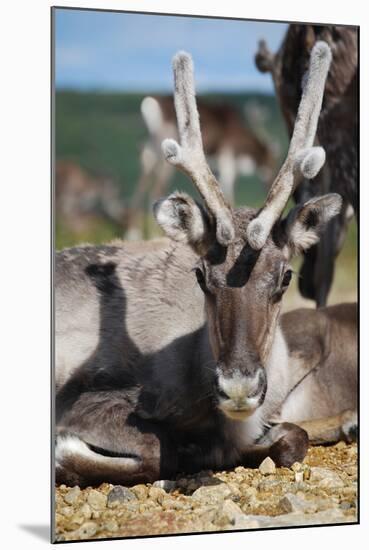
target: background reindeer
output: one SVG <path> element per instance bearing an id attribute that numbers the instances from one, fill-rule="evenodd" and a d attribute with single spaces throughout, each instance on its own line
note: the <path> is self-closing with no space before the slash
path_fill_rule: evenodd
<path id="1" fill-rule="evenodd" d="M 294 368 L 289 364 L 288 348 L 279 323 L 281 301 L 291 279 L 290 257 L 314 244 L 327 223 L 339 212 L 342 200 L 337 194 L 323 195 L 293 209 L 284 221 L 279 219 L 292 191 L 302 177 L 314 177 L 324 162 L 324 150 L 313 145 L 330 58 L 328 45 L 321 42 L 314 47 L 288 155 L 260 212 L 247 208 L 231 209 L 205 160 L 195 99 L 191 57 L 181 53 L 174 58 L 175 101 L 181 145 L 170 138 L 162 144 L 166 159 L 189 176 L 203 198 L 203 206 L 182 193 L 175 193 L 155 204 L 155 217 L 169 238 L 154 242 L 68 249 L 58 255 L 56 279 L 56 358 L 57 479 L 61 482 L 86 484 L 104 481 L 134 483 L 172 475 L 178 470 L 189 471 L 204 468 L 225 468 L 239 463 L 257 465 L 268 453 L 281 466 L 303 459 L 309 439 L 305 430 L 286 421 L 302 421 L 309 430 L 312 420 L 337 413 L 341 423 L 343 409 L 354 407 L 356 395 L 355 308 L 347 305 L 315 313 L 309 340 L 302 343 L 305 353 L 296 352 Z M 305 312 L 285 321 L 293 326 L 292 342 L 298 341 L 297 326 L 308 336 Z M 316 354 L 308 359 L 312 343 Z M 272 425 L 276 414 L 282 423 Z"/>
<path id="2" fill-rule="evenodd" d="M 217 173 L 220 185 L 226 198 L 230 203 L 234 205 L 234 185 L 238 174 L 249 175 L 256 171 L 261 179 L 265 184 L 270 183 L 275 165 L 275 158 L 269 145 L 258 137 L 246 124 L 240 112 L 234 107 L 225 103 L 212 104 L 198 99 L 198 108 L 201 124 L 204 151 L 214 169 Z M 128 236 L 134 235 L 138 212 L 144 198 L 149 192 L 149 203 L 152 204 L 165 193 L 173 173 L 173 167 L 163 159 L 161 148 L 162 140 L 168 136 L 177 137 L 176 117 L 173 98 L 168 96 L 145 97 L 141 105 L 141 112 L 147 128 L 149 136 L 141 151 L 141 176 L 131 202 L 131 211 L 128 217 Z"/>
<path id="3" fill-rule="evenodd" d="M 287 125 L 288 132 L 291 136 L 302 90 L 301 83 L 307 68 L 311 50 L 316 40 L 322 39 L 330 45 L 333 58 L 329 74 L 317 134 L 317 140 L 325 149 L 327 156 L 327 164 L 321 174 L 311 182 L 304 182 L 296 189 L 294 196 L 296 203 L 329 191 L 339 192 L 344 200 L 344 205 L 339 215 L 330 223 L 324 236 L 318 244 L 305 253 L 305 258 L 300 272 L 299 285 L 302 296 L 315 300 L 318 306 L 325 305 L 333 279 L 335 259 L 341 249 L 346 233 L 352 210 L 357 214 L 357 140 L 358 136 L 357 95 L 357 75 L 358 41 L 357 30 L 349 27 L 293 24 L 289 26 L 286 36 L 278 52 L 273 55 L 268 49 L 265 42 L 261 41 L 255 60 L 260 71 L 272 73 L 277 96 Z"/>
<path id="4" fill-rule="evenodd" d="M 87 173 L 83 168 L 71 161 L 60 161 L 56 164 L 55 177 L 55 197 L 58 222 L 63 224 L 65 228 L 76 234 L 87 233 L 97 224 L 103 222 L 108 222 L 120 227 L 122 226 L 125 210 L 116 185 L 108 178 L 94 177 Z"/>

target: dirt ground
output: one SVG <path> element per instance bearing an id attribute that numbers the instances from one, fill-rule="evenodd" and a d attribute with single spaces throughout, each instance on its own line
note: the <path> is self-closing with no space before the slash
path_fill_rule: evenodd
<path id="1" fill-rule="evenodd" d="M 104 484 L 97 488 L 88 488 L 81 491 L 79 487 L 69 488 L 63 485 L 56 489 L 56 540 L 60 541 L 198 532 L 207 532 L 263 528 L 268 527 L 313 525 L 339 523 L 352 523 L 357 521 L 357 445 L 341 442 L 333 446 L 310 448 L 302 464 L 296 463 L 290 468 L 276 468 L 269 458 L 256 470 L 237 466 L 234 470 L 221 472 L 203 471 L 194 476 L 178 476 L 175 481 L 161 480 L 154 484 L 138 485 L 129 488 Z"/>

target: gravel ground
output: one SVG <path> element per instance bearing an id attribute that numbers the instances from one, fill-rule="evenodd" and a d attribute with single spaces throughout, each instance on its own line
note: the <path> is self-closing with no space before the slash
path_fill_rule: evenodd
<path id="1" fill-rule="evenodd" d="M 203 471 L 194 476 L 178 476 L 175 481 L 162 480 L 153 484 L 137 485 L 129 488 L 104 484 L 99 487 L 81 490 L 77 487 L 69 488 L 63 485 L 56 489 L 56 541 L 168 534 L 208 531 L 221 531 L 297 525 L 308 525 L 357 522 L 357 445 L 341 442 L 334 446 L 310 448 L 307 456 L 302 464 L 296 463 L 290 468 L 277 468 L 268 457 L 257 470 L 237 466 L 234 470 L 221 472 Z"/>

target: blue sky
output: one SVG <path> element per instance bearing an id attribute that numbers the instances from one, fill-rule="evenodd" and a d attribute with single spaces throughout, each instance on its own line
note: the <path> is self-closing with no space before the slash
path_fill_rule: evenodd
<path id="1" fill-rule="evenodd" d="M 135 91 L 172 91 L 171 59 L 175 52 L 181 49 L 191 52 L 195 64 L 197 89 L 202 92 L 215 90 L 234 91 L 254 90 L 272 92 L 273 88 L 270 75 L 260 74 L 255 67 L 253 58 L 259 38 L 265 38 L 273 52 L 277 49 L 287 28 L 286 24 L 166 16 L 74 10 L 56 10 L 56 88 Z"/>

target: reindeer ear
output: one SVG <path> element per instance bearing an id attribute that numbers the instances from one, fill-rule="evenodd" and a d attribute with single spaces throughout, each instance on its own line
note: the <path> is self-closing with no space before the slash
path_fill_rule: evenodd
<path id="1" fill-rule="evenodd" d="M 284 221 L 285 227 L 285 239 L 292 255 L 300 253 L 318 242 L 329 221 L 340 212 L 342 204 L 342 199 L 340 195 L 334 193 L 315 198 L 310 200 L 303 205 L 299 205 L 292 210 Z"/>
<path id="2" fill-rule="evenodd" d="M 183 242 L 192 246 L 196 253 L 200 255 L 204 255 L 215 238 L 215 231 L 211 220 L 208 214 L 204 208 L 187 194 L 176 192 L 167 197 L 156 202 L 153 207 L 156 220 L 167 236 L 173 240 Z"/>

